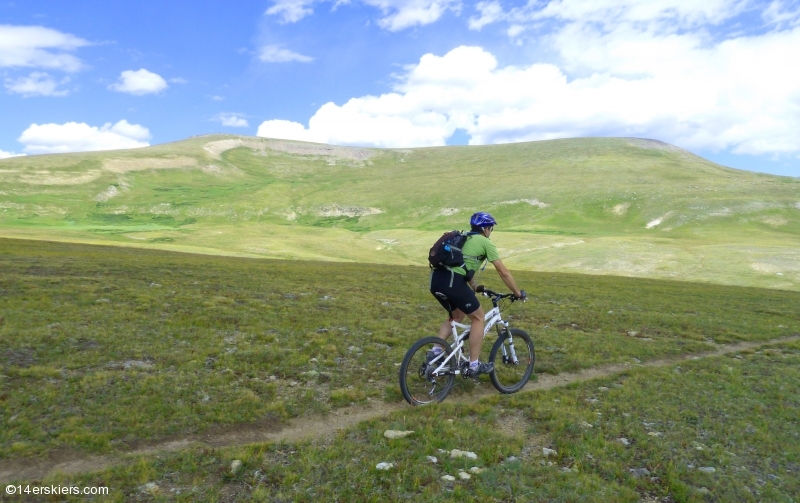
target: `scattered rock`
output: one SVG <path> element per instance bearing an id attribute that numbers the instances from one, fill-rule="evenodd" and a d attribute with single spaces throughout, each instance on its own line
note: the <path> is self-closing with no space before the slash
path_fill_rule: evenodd
<path id="1" fill-rule="evenodd" d="M 126 360 L 122 362 L 118 362 L 112 361 L 107 364 L 107 368 L 115 370 L 129 370 L 133 368 L 145 369 L 149 369 L 153 368 L 153 363 L 148 361 L 140 360 Z"/>
<path id="2" fill-rule="evenodd" d="M 594 426 L 586 421 L 582 421 L 580 424 L 581 427 L 585 429 L 590 429 Z"/>
<path id="3" fill-rule="evenodd" d="M 698 468 L 698 471 L 705 473 L 712 474 L 716 472 L 716 469 L 713 467 L 702 467 Z"/>
<path id="4" fill-rule="evenodd" d="M 628 330 L 627 335 L 631 337 L 635 337 L 639 334 L 638 333 L 637 331 L 629 331 Z"/>
<path id="5" fill-rule="evenodd" d="M 427 456 L 427 460 L 433 464 L 434 464 L 438 463 L 438 459 L 434 456 L 429 456 L 431 455 Z"/>
<path id="6" fill-rule="evenodd" d="M 556 456 L 558 455 L 556 450 L 544 447 L 542 450 L 542 452 L 545 457 Z"/>
<path id="7" fill-rule="evenodd" d="M 358 347 L 354 346 L 347 347 L 349 352 L 354 352 L 358 353 L 362 352 L 362 349 Z"/>
<path id="8" fill-rule="evenodd" d="M 454 477 L 450 475 L 445 475 L 441 477 L 441 480 L 448 482 L 452 482 L 455 481 L 455 477 Z"/>
<path id="9" fill-rule="evenodd" d="M 98 303 L 110 303 L 111 301 L 109 299 L 105 298 L 101 298 L 96 301 Z"/>
<path id="10" fill-rule="evenodd" d="M 618 438 L 617 441 L 618 441 L 623 444 L 623 445 L 628 446 L 630 445 L 630 441 L 626 438 L 622 437 L 623 438 Z"/>
<path id="11" fill-rule="evenodd" d="M 704 494 L 710 494 L 711 492 L 710 490 L 705 487 L 700 487 L 698 490 L 699 493 Z"/>
<path id="12" fill-rule="evenodd" d="M 474 466 L 470 468 L 469 472 L 473 474 L 479 474 L 483 472 L 484 470 L 484 468 L 476 467 L 478 466 Z"/>
<path id="13" fill-rule="evenodd" d="M 604 392 L 608 392 L 609 390 L 609 388 L 604 386 L 602 386 L 598 388 L 599 391 Z"/>
<path id="14" fill-rule="evenodd" d="M 660 432 L 648 432 L 648 435 L 651 436 L 656 437 L 660 437 L 664 435 Z"/>
<path id="15" fill-rule="evenodd" d="M 311 358 L 309 361 L 309 363 L 318 363 L 318 359 L 316 358 Z"/>
<path id="16" fill-rule="evenodd" d="M 376 469 L 382 471 L 387 471 L 393 468 L 394 468 L 395 464 L 394 463 L 386 462 L 381 462 L 376 465 Z"/>
<path id="17" fill-rule="evenodd" d="M 318 382 L 322 383 L 329 382 L 331 379 L 331 375 L 328 373 L 324 373 L 324 372 L 319 374 L 318 379 L 317 377 Z"/>
<path id="18" fill-rule="evenodd" d="M 454 449 L 450 451 L 450 458 L 458 458 L 477 459 L 477 455 L 475 453 L 467 451 L 462 451 L 458 449 Z"/>
<path id="19" fill-rule="evenodd" d="M 140 492 L 151 494 L 155 494 L 159 491 L 159 487 L 156 483 L 152 482 L 149 482 L 139 487 Z"/>
<path id="20" fill-rule="evenodd" d="M 395 439 L 404 438 L 414 433 L 413 430 L 402 431 L 396 430 L 386 430 L 383 435 L 386 439 Z"/>
<path id="21" fill-rule="evenodd" d="M 314 370 L 312 370 L 302 373 L 311 379 L 314 379 L 319 377 L 320 373 Z"/>
<path id="22" fill-rule="evenodd" d="M 231 475 L 236 475 L 242 467 L 242 461 L 237 459 L 231 462 L 230 467 L 230 471 Z"/>
<path id="23" fill-rule="evenodd" d="M 471 475 L 470 474 L 463 471 L 459 471 L 458 476 L 463 480 L 467 480 L 471 479 Z"/>
<path id="24" fill-rule="evenodd" d="M 569 473 L 573 471 L 572 468 L 568 467 L 562 467 L 560 471 L 563 473 Z"/>
<path id="25" fill-rule="evenodd" d="M 633 476 L 638 478 L 648 476 L 652 473 L 646 468 L 638 468 L 636 469 L 629 469 L 629 471 Z"/>
<path id="26" fill-rule="evenodd" d="M 509 463 L 518 461 L 518 458 L 514 456 L 510 456 L 504 460 L 503 463 Z"/>
<path id="27" fill-rule="evenodd" d="M 160 287 L 163 285 L 153 282 L 148 286 L 151 287 Z"/>
<path id="28" fill-rule="evenodd" d="M 329 329 L 328 328 L 320 327 L 322 328 L 318 328 L 316 332 L 319 333 L 324 333 L 329 331 Z"/>

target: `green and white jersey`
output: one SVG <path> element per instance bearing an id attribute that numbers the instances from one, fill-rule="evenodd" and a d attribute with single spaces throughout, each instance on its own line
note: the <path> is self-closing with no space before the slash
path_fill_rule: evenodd
<path id="1" fill-rule="evenodd" d="M 496 247 L 491 240 L 480 234 L 474 234 L 469 236 L 466 242 L 462 248 L 462 253 L 464 257 L 467 269 L 476 272 L 486 258 L 490 263 L 501 258 L 500 257 Z M 463 268 L 457 267 L 453 267 L 452 271 L 466 277 L 466 272 Z"/>

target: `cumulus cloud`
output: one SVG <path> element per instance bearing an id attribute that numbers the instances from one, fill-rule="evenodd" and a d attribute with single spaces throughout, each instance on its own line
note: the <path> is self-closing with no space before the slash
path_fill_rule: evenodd
<path id="1" fill-rule="evenodd" d="M 0 159 L 10 158 L 13 157 L 24 156 L 27 154 L 20 154 L 12 152 L 8 152 L 1 150 L 0 151 Z"/>
<path id="2" fill-rule="evenodd" d="M 736 154 L 800 156 L 800 66 L 793 64 L 800 41 L 800 14 L 782 4 L 755 4 L 749 0 L 694 2 L 682 0 L 559 0 L 536 2 L 506 10 L 498 0 L 477 3 L 479 15 L 468 22 L 475 30 L 499 22 L 506 23 L 508 32 L 525 44 L 531 35 L 558 57 L 548 61 L 502 67 L 493 54 L 479 47 L 459 47 L 442 56 L 427 54 L 398 77 L 390 92 L 379 96 L 354 97 L 343 104 L 326 103 L 305 124 L 268 120 L 259 129 L 259 134 L 329 143 L 399 147 L 441 145 L 458 129 L 468 133 L 472 145 L 582 136 L 636 136 L 657 138 L 685 148 L 706 151 L 728 150 Z M 760 16 L 767 24 L 750 33 L 736 23 L 736 16 Z"/>
<path id="3" fill-rule="evenodd" d="M 41 125 L 33 124 L 24 131 L 17 140 L 25 146 L 24 151 L 31 154 L 41 154 L 137 148 L 148 146 L 151 135 L 147 128 L 137 124 L 130 124 L 125 120 L 121 120 L 115 124 L 107 123 L 100 127 L 94 127 L 84 123 L 71 122 L 63 124 L 50 123 Z"/>
<path id="4" fill-rule="evenodd" d="M 220 122 L 223 126 L 228 127 L 248 127 L 249 125 L 248 121 L 244 118 L 242 114 L 236 113 L 219 113 L 213 120 Z"/>
<path id="5" fill-rule="evenodd" d="M 59 82 L 47 73 L 41 72 L 32 72 L 29 76 L 16 78 L 5 78 L 5 86 L 8 92 L 14 94 L 20 94 L 26 97 L 41 95 L 42 96 L 65 96 L 70 92 L 65 89 L 60 89 L 59 86 L 69 82 L 71 78 L 65 77 Z"/>
<path id="6" fill-rule="evenodd" d="M 135 95 L 156 94 L 168 88 L 166 80 L 159 75 L 143 68 L 135 71 L 131 70 L 122 71 L 117 83 L 111 84 L 108 88 L 116 91 Z"/>
<path id="7" fill-rule="evenodd" d="M 91 45 L 88 41 L 72 35 L 40 26 L 24 26 L 0 25 L 0 67 L 28 67 L 75 72 L 84 67 L 82 61 L 71 53 L 81 47 Z"/>
<path id="8" fill-rule="evenodd" d="M 501 67 L 493 55 L 479 47 L 459 47 L 442 56 L 426 54 L 397 81 L 392 93 L 354 98 L 341 105 L 326 103 L 310 119 L 307 128 L 299 123 L 279 120 L 267 121 L 258 128 L 258 135 L 339 144 L 399 147 L 443 145 L 458 128 L 470 135 L 470 144 L 500 143 L 583 136 L 636 136 L 655 137 L 690 149 L 732 149 L 735 153 L 762 154 L 800 154 L 800 86 L 800 75 L 796 67 L 787 64 L 795 47 L 800 47 L 800 29 L 724 42 L 714 46 L 694 47 L 683 39 L 668 38 L 649 42 L 627 40 L 627 51 L 619 47 L 620 69 L 640 71 L 638 76 L 617 76 L 607 71 L 571 79 L 556 65 L 543 63 Z M 688 53 L 697 57 L 687 62 L 678 56 Z M 666 46 L 687 43 L 687 49 Z M 659 53 L 658 65 L 648 62 Z M 615 44 L 606 43 L 613 54 Z"/>
<path id="9" fill-rule="evenodd" d="M 279 45 L 268 45 L 262 47 L 259 52 L 259 59 L 264 62 L 276 63 L 285 62 L 293 62 L 293 61 L 306 63 L 314 61 L 312 57 L 306 56 L 283 48 Z"/>
<path id="10" fill-rule="evenodd" d="M 361 3 L 374 7 L 380 10 L 383 16 L 378 21 L 379 26 L 390 31 L 398 31 L 418 25 L 425 25 L 435 22 L 447 11 L 459 12 L 462 5 L 460 0 L 361 0 Z M 334 0 L 274 0 L 273 5 L 267 10 L 265 14 L 278 16 L 282 23 L 294 23 L 313 13 L 313 4 L 318 3 L 332 2 Z M 336 0 L 334 8 L 342 4 L 351 3 L 347 0 Z"/>

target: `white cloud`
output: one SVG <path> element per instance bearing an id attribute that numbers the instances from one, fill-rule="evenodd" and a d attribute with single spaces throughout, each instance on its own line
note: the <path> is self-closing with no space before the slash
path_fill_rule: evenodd
<path id="1" fill-rule="evenodd" d="M 71 78 L 65 77 L 59 83 L 47 73 L 41 72 L 33 72 L 28 76 L 14 79 L 8 78 L 5 79 L 5 87 L 9 93 L 20 94 L 26 97 L 39 95 L 44 96 L 66 96 L 70 91 L 57 87 L 69 82 Z"/>
<path id="2" fill-rule="evenodd" d="M 222 126 L 229 127 L 249 127 L 248 121 L 244 118 L 242 114 L 234 113 L 219 113 L 213 120 L 220 122 Z"/>
<path id="3" fill-rule="evenodd" d="M 80 59 L 69 53 L 78 48 L 89 45 L 89 42 L 78 37 L 40 26 L 22 26 L 0 25 L 0 67 L 30 67 L 75 72 L 79 70 L 84 66 Z"/>
<path id="4" fill-rule="evenodd" d="M 399 31 L 413 26 L 430 24 L 437 21 L 447 10 L 458 12 L 461 8 L 461 2 L 457 0 L 361 0 L 366 4 L 380 9 L 385 16 L 378 21 L 379 26 L 390 31 Z"/>
<path id="5" fill-rule="evenodd" d="M 0 151 L 0 159 L 10 158 L 13 157 L 24 156 L 27 154 L 20 154 L 12 152 L 8 152 L 1 150 Z"/>
<path id="6" fill-rule="evenodd" d="M 261 61 L 274 63 L 279 62 L 290 62 L 294 61 L 306 63 L 314 61 L 312 57 L 307 56 L 285 49 L 278 45 L 268 45 L 262 47 L 259 52 L 259 58 Z"/>
<path id="7" fill-rule="evenodd" d="M 121 120 L 115 124 L 107 123 L 100 127 L 92 127 L 85 123 L 70 122 L 63 124 L 33 124 L 24 131 L 17 140 L 25 146 L 24 151 L 31 154 L 40 154 L 123 149 L 146 147 L 151 136 L 147 128 L 137 124 L 130 124 L 125 120 Z"/>
<path id="8" fill-rule="evenodd" d="M 501 67 L 493 55 L 478 47 L 459 47 L 442 56 L 426 54 L 401 77 L 390 94 L 354 98 L 341 105 L 326 103 L 309 120 L 308 127 L 289 121 L 265 121 L 258 130 L 259 135 L 328 143 L 388 147 L 443 145 L 457 128 L 468 132 L 471 144 L 499 143 L 583 136 L 639 136 L 657 138 L 686 148 L 715 150 L 730 149 L 735 153 L 800 155 L 800 69 L 791 63 L 800 44 L 800 28 L 755 36 L 743 37 L 709 45 L 703 37 L 686 34 L 650 35 L 630 31 L 622 33 L 560 32 L 560 47 L 574 65 L 593 68 L 586 76 L 570 79 L 558 65 L 541 63 Z"/>
<path id="9" fill-rule="evenodd" d="M 494 1 L 482 1 L 477 3 L 475 7 L 481 14 L 479 18 L 470 18 L 468 24 L 469 28 L 473 30 L 481 30 L 486 25 L 499 21 L 505 17 L 501 4 L 496 0 Z"/>
<path id="10" fill-rule="evenodd" d="M 383 15 L 378 21 L 379 26 L 390 31 L 397 31 L 419 25 L 425 25 L 435 22 L 447 11 L 460 12 L 462 4 L 460 0 L 360 0 L 361 3 L 374 7 L 380 10 Z M 265 14 L 279 16 L 281 23 L 294 23 L 313 13 L 313 5 L 317 3 L 330 2 L 334 0 L 274 0 L 273 5 L 267 10 Z M 341 4 L 348 4 L 350 0 L 336 0 L 334 8 Z"/>
<path id="11" fill-rule="evenodd" d="M 315 3 L 314 0 L 275 0 L 273 6 L 266 11 L 266 15 L 279 15 L 282 23 L 294 23 L 307 16 L 313 13 L 311 6 Z"/>
<path id="12" fill-rule="evenodd" d="M 109 86 L 109 89 L 116 91 L 135 95 L 156 94 L 168 88 L 166 80 L 159 75 L 142 68 L 136 71 L 128 70 L 121 72 L 118 82 Z"/>

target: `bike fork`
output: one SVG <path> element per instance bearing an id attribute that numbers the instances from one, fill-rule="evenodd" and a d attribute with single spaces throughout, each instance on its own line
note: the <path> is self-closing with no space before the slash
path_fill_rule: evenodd
<path id="1" fill-rule="evenodd" d="M 519 361 L 516 354 L 513 341 L 513 337 L 507 325 L 505 327 L 506 332 L 508 335 L 508 351 L 506 348 L 506 344 L 501 345 L 503 360 L 506 363 L 511 363 L 515 365 L 519 365 Z M 498 335 L 502 337 L 502 333 Z M 498 326 L 498 333 L 500 330 Z"/>

